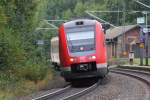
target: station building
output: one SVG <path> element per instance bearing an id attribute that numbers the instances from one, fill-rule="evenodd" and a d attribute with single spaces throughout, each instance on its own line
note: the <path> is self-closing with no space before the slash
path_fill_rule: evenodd
<path id="1" fill-rule="evenodd" d="M 120 26 L 115 28 L 111 28 L 106 31 L 106 35 L 105 36 L 107 43 L 107 51 L 108 59 L 110 59 L 114 57 L 115 58 L 127 58 L 129 56 L 129 52 L 133 51 L 136 58 L 139 58 L 140 56 L 140 44 L 142 40 L 141 41 L 141 37 L 140 26 L 138 25 L 130 25 L 126 26 Z M 149 52 L 148 56 L 150 57 L 150 33 L 148 33 L 148 52 Z M 143 46 L 143 50 L 145 50 L 144 48 Z"/>

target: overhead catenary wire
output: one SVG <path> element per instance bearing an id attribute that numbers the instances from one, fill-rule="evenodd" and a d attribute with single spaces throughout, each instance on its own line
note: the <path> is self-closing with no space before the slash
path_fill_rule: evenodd
<path id="1" fill-rule="evenodd" d="M 135 1 L 137 3 L 142 5 L 148 8 L 150 8 L 150 6 L 147 5 L 137 0 L 132 0 Z"/>
<path id="2" fill-rule="evenodd" d="M 93 14 L 89 11 L 85 11 L 87 14 L 96 19 L 100 20 L 101 21 L 106 23 L 104 24 L 108 24 L 113 27 L 118 27 L 108 22 L 101 18 L 100 18 Z"/>
<path id="3" fill-rule="evenodd" d="M 54 22 L 64 22 L 68 21 L 63 19 L 55 20 L 51 20 L 43 19 L 40 21 L 42 21 L 46 24 L 50 25 L 50 27 L 45 27 L 47 28 L 43 27 L 37 27 L 36 30 L 55 30 L 59 28 L 54 24 L 51 23 Z"/>

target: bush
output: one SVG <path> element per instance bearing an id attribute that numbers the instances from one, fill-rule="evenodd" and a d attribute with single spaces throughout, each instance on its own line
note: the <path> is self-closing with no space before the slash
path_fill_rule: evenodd
<path id="1" fill-rule="evenodd" d="M 24 61 L 26 58 L 25 54 L 26 54 L 24 49 L 23 48 L 21 44 L 21 40 L 19 35 L 14 34 L 13 30 L 9 28 L 5 28 L 5 30 L 1 33 L 0 34 L 0 55 L 1 53 L 0 58 L 0 70 L 7 70 L 11 69 L 15 66 L 21 65 Z"/>
<path id="2" fill-rule="evenodd" d="M 34 81 L 35 83 L 39 80 L 40 80 L 44 79 L 48 71 L 48 67 L 44 66 L 46 65 L 38 64 L 32 64 L 28 63 L 27 65 L 26 63 L 26 66 L 19 68 L 16 69 L 16 73 L 17 75 L 16 76 L 24 78 L 28 80 Z"/>
<path id="3" fill-rule="evenodd" d="M 18 82 L 18 78 L 14 76 L 11 72 L 0 72 L 0 90 L 7 90 L 8 87 L 9 89 L 13 88 L 16 83 Z"/>

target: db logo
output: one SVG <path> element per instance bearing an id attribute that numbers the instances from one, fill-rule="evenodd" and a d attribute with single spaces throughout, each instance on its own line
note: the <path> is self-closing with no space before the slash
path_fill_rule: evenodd
<path id="1" fill-rule="evenodd" d="M 80 57 L 80 62 L 81 62 L 85 61 L 85 57 Z"/>

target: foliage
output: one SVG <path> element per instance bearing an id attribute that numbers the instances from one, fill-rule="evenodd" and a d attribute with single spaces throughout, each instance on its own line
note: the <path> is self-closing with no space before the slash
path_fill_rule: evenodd
<path id="1" fill-rule="evenodd" d="M 0 5 L 0 17 L 3 21 L 2 22 L 4 23 L 0 23 L 1 28 L 4 30 L 0 31 L 1 35 L 0 41 L 1 45 L 0 50 L 1 56 L 0 54 L 1 59 L 2 59 L 0 64 L 1 69 L 6 69 L 6 67 L 8 67 L 12 69 L 13 66 L 25 66 L 25 65 L 28 60 L 32 60 L 37 57 L 35 55 L 36 48 L 35 41 L 36 41 L 36 37 L 34 31 L 38 24 L 41 18 L 43 18 L 45 15 L 46 14 L 42 11 L 46 9 L 47 5 L 47 0 L 11 0 L 13 1 L 7 0 L 1 0 Z"/>
<path id="2" fill-rule="evenodd" d="M 142 12 L 136 13 L 131 12 L 134 10 L 139 11 L 146 10 L 148 11 L 149 9 L 137 3 L 133 0 L 132 1 L 130 0 L 58 0 L 60 1 L 54 0 L 50 0 L 48 8 L 47 13 L 48 16 L 45 18 L 50 19 L 69 19 L 69 20 L 73 18 L 91 18 L 90 16 L 85 13 L 85 11 L 125 11 L 123 12 L 117 13 L 111 12 L 113 13 L 103 13 L 105 12 L 97 13 L 92 13 L 103 19 L 117 26 L 121 25 L 136 24 L 136 17 L 139 17 L 144 16 Z M 146 0 L 144 0 L 140 2 L 142 2 L 149 5 L 150 1 Z M 148 22 L 150 22 L 149 17 L 148 15 Z"/>
<path id="3" fill-rule="evenodd" d="M 22 77 L 28 80 L 35 81 L 33 82 L 37 83 L 37 81 L 42 80 L 46 77 L 47 73 L 47 69 L 48 69 L 45 65 L 39 64 L 34 64 L 30 62 L 29 61 L 25 67 L 22 67 L 15 70 L 15 75 L 19 77 Z"/>
<path id="4" fill-rule="evenodd" d="M 14 87 L 21 86 L 20 82 L 23 80 L 30 80 L 34 82 L 35 83 L 38 81 L 42 80 L 46 77 L 48 72 L 47 61 L 45 61 L 45 57 L 39 53 L 38 46 L 34 44 L 37 39 L 35 32 L 34 32 L 37 26 L 38 27 L 40 20 L 46 16 L 44 10 L 46 10 L 47 6 L 47 2 L 48 0 L 1 0 L 0 3 L 0 90 L 6 90 L 5 92 L 10 93 L 8 92 L 14 90 L 13 86 Z"/>

